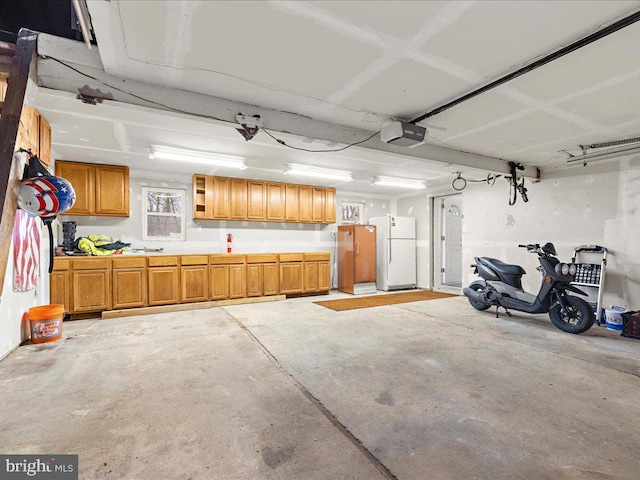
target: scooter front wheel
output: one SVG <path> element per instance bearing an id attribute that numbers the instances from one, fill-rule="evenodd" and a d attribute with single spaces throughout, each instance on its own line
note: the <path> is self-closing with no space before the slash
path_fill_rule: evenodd
<path id="1" fill-rule="evenodd" d="M 491 305 L 490 303 L 468 297 L 469 302 L 472 306 L 474 308 L 481 311 L 487 310 Z M 484 292 L 487 290 L 487 286 L 485 282 L 481 280 L 477 280 L 469 284 L 468 288 L 476 292 Z"/>
<path id="2" fill-rule="evenodd" d="M 578 334 L 585 332 L 594 324 L 595 317 L 591 307 L 585 300 L 574 296 L 565 296 L 564 299 L 566 306 L 565 312 L 563 314 L 560 303 L 556 303 L 549 311 L 549 316 L 552 323 L 561 330 L 569 333 Z"/>

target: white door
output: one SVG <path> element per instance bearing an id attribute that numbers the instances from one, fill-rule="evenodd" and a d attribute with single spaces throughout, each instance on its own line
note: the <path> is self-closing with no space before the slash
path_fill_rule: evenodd
<path id="1" fill-rule="evenodd" d="M 462 277 L 462 195 L 455 195 L 441 198 L 441 232 L 443 232 L 441 239 L 441 245 L 442 285 L 457 286 L 461 285 Z"/>
<path id="2" fill-rule="evenodd" d="M 414 239 L 390 239 L 389 244 L 388 277 L 388 287 L 407 286 L 416 284 L 416 244 Z"/>
<path id="3" fill-rule="evenodd" d="M 389 218 L 390 231 L 389 236 L 391 238 L 404 238 L 415 239 L 416 233 L 416 223 L 415 218 L 411 217 L 399 217 L 394 215 L 390 215 Z"/>

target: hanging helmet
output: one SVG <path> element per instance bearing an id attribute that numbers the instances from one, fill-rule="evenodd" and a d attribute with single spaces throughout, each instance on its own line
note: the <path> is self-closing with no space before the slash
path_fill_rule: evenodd
<path id="1" fill-rule="evenodd" d="M 33 215 L 44 217 L 52 217 L 64 213 L 72 207 L 76 198 L 75 192 L 70 182 L 62 177 L 52 176 L 37 176 L 29 178 L 23 180 L 19 190 L 18 203 L 20 208 Z"/>

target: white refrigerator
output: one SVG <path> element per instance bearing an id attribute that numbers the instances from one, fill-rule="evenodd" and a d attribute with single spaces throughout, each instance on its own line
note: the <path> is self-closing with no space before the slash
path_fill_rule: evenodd
<path id="1" fill-rule="evenodd" d="M 371 218 L 369 223 L 376 226 L 377 238 L 377 276 L 376 283 L 377 289 L 386 291 L 397 289 L 407 289 L 416 287 L 416 220 L 412 217 L 403 217 L 387 214 L 382 217 Z"/>

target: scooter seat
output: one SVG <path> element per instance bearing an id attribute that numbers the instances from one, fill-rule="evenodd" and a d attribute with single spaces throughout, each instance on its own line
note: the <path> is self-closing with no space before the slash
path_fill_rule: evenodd
<path id="1" fill-rule="evenodd" d="M 479 260 L 487 266 L 500 273 L 506 275 L 519 275 L 526 274 L 526 272 L 521 266 L 517 265 L 506 264 L 501 261 L 497 259 L 486 257 L 479 257 Z"/>

